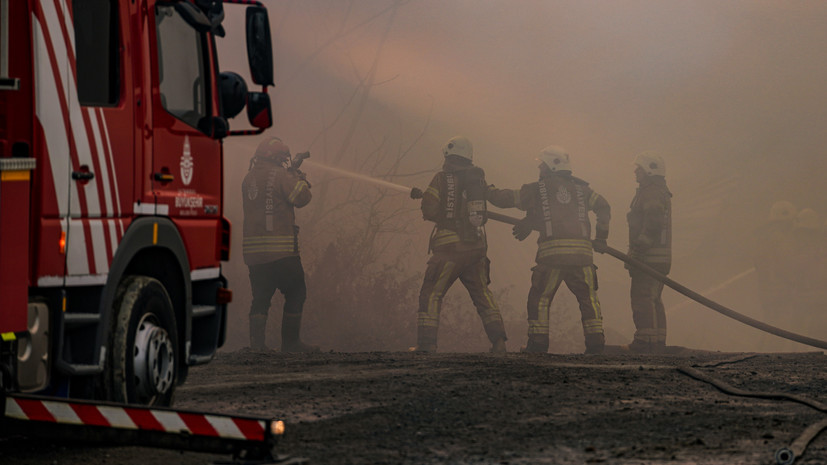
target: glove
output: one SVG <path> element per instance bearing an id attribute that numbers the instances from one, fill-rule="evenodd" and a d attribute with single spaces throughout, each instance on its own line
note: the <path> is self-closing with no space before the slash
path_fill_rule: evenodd
<path id="1" fill-rule="evenodd" d="M 416 187 L 415 187 L 411 189 L 410 196 L 413 199 L 419 199 L 423 198 L 424 194 L 422 190 Z"/>
<path id="2" fill-rule="evenodd" d="M 309 181 L 307 181 L 307 177 L 305 173 L 297 169 L 296 168 L 295 172 L 298 176 L 300 180 L 304 181 L 307 183 L 308 187 L 312 187 Z"/>
<path id="3" fill-rule="evenodd" d="M 595 238 L 592 242 L 593 247 L 594 251 L 601 253 L 605 253 L 608 249 L 607 240 L 609 232 L 608 229 L 600 228 L 596 228 L 595 234 Z"/>
<path id="4" fill-rule="evenodd" d="M 512 233 L 517 240 L 522 241 L 526 239 L 531 233 L 533 229 L 531 223 L 530 219 L 527 217 L 520 220 L 512 229 Z"/>

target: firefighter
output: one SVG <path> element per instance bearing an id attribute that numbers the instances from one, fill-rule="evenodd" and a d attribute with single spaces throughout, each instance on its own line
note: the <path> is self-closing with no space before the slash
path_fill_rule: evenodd
<path id="1" fill-rule="evenodd" d="M 793 228 L 798 212 L 797 208 L 789 201 L 780 200 L 775 202 L 771 207 L 767 221 L 759 226 L 753 233 L 753 252 L 759 287 L 759 295 L 761 299 L 764 321 L 773 321 L 778 315 L 787 313 L 791 305 L 794 282 L 792 278 L 794 269 L 791 265 L 794 251 Z"/>
<path id="2" fill-rule="evenodd" d="M 528 213 L 513 229 L 515 237 L 522 242 L 534 229 L 539 231 L 536 266 L 532 268 L 531 286 L 527 301 L 528 323 L 528 342 L 522 351 L 547 353 L 549 345 L 549 312 L 552 301 L 561 283 L 565 283 L 578 300 L 587 353 L 601 353 L 604 348 L 604 335 L 601 309 L 597 294 L 597 279 L 593 262 L 593 250 L 605 251 L 609 230 L 610 206 L 604 198 L 590 188 L 587 182 L 573 176 L 569 155 L 563 147 L 549 146 L 542 150 L 538 158 L 540 179 L 517 190 L 489 188 L 489 200 L 493 205 L 503 208 L 515 207 Z M 595 240 L 591 241 L 591 224 L 588 214 L 589 210 L 596 213 Z"/>
<path id="3" fill-rule="evenodd" d="M 636 156 L 634 163 L 635 168 L 634 173 L 639 186 L 631 203 L 627 218 L 629 229 L 629 256 L 648 265 L 664 275 L 669 274 L 671 267 L 671 199 L 672 195 L 666 184 L 664 159 L 654 152 L 645 152 Z M 643 272 L 628 266 L 631 279 L 630 295 L 633 320 L 636 328 L 633 341 L 628 345 L 632 352 L 648 353 L 664 352 L 667 332 L 665 310 L 661 296 L 664 284 Z"/>
<path id="4" fill-rule="evenodd" d="M 255 350 L 265 350 L 265 330 L 271 299 L 277 288 L 284 296 L 281 335 L 281 348 L 283 352 L 317 352 L 319 347 L 304 344 L 299 337 L 304 302 L 306 297 L 305 277 L 299 254 L 298 235 L 299 228 L 295 224 L 295 208 L 301 208 L 311 201 L 310 185 L 301 171 L 289 168 L 291 150 L 280 139 L 273 137 L 264 141 L 259 145 L 251 162 L 250 169 L 242 184 L 244 218 L 243 239 L 243 257 L 248 266 L 252 293 L 252 301 L 249 320 L 250 340 L 251 348 Z"/>
<path id="5" fill-rule="evenodd" d="M 425 193 L 415 187 L 410 194 L 414 198 L 421 198 L 421 208 L 424 220 L 436 223 L 429 242 L 429 252 L 434 252 L 429 260 L 419 298 L 416 351 L 433 352 L 437 350 L 437 337 L 441 307 L 444 295 L 458 278 L 466 288 L 481 319 L 486 333 L 492 345 L 491 352 L 506 353 L 506 332 L 499 308 L 489 287 L 490 281 L 489 276 L 490 262 L 487 256 L 487 244 L 483 226 L 486 220 L 486 187 L 484 171 L 473 165 L 473 146 L 466 137 L 458 136 L 449 140 L 443 148 L 444 163 L 441 171 L 435 175 Z"/>
<path id="6" fill-rule="evenodd" d="M 818 314 L 822 313 L 826 295 L 824 291 L 825 279 L 824 267 L 825 263 L 825 243 L 820 229 L 821 221 L 816 211 L 809 208 L 804 208 L 796 215 L 791 232 L 792 242 L 792 252 L 790 256 L 790 272 L 792 295 L 792 313 L 789 317 L 796 321 L 803 322 L 808 326 L 804 330 L 814 330 L 818 325 Z"/>

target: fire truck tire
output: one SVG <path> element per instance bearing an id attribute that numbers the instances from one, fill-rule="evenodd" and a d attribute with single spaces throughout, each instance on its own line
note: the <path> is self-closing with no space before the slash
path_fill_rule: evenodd
<path id="1" fill-rule="evenodd" d="M 144 276 L 126 276 L 119 287 L 114 304 L 114 322 L 111 360 L 107 374 L 109 381 L 107 385 L 110 400 L 122 403 L 163 406 L 171 406 L 176 382 L 177 363 L 180 359 L 178 352 L 177 327 L 171 300 L 162 283 L 155 279 Z"/>

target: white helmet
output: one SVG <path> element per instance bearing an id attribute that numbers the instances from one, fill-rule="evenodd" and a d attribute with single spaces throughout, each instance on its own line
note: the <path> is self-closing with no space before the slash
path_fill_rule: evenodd
<path id="1" fill-rule="evenodd" d="M 666 172 L 664 161 L 662 157 L 654 152 L 644 152 L 639 154 L 635 157 L 634 164 L 641 167 L 645 172 L 649 176 L 655 175 L 660 176 L 665 176 Z"/>
<path id="2" fill-rule="evenodd" d="M 552 172 L 567 171 L 572 171 L 570 163 L 569 155 L 565 149 L 561 147 L 552 145 L 545 148 L 540 152 L 538 159 L 546 165 Z"/>
<path id="3" fill-rule="evenodd" d="M 818 229 L 820 221 L 817 213 L 813 210 L 809 208 L 803 208 L 797 215 L 794 222 L 795 228 L 804 229 Z"/>
<path id="4" fill-rule="evenodd" d="M 793 221 L 797 214 L 796 208 L 790 201 L 777 201 L 772 205 L 769 216 L 769 221 Z"/>
<path id="5" fill-rule="evenodd" d="M 443 155 L 446 157 L 450 155 L 454 155 L 469 160 L 473 160 L 473 148 L 469 139 L 463 136 L 455 136 L 448 141 L 443 148 Z"/>

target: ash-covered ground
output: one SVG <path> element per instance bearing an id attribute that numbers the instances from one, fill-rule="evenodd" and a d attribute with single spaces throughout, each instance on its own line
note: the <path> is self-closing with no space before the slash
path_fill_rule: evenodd
<path id="1" fill-rule="evenodd" d="M 776 451 L 791 444 L 809 426 L 825 419 L 827 413 L 800 403 L 729 395 L 680 371 L 678 367 L 691 367 L 743 391 L 793 394 L 825 404 L 827 357 L 822 353 L 750 354 L 685 351 L 672 355 L 647 356 L 626 354 L 580 355 L 417 353 L 332 353 L 289 355 L 276 352 L 258 353 L 245 350 L 221 354 L 211 364 L 193 369 L 187 383 L 178 389 L 176 408 L 278 418 L 287 422 L 287 431 L 275 450 L 316 464 L 381 463 L 429 464 L 446 463 L 525 464 L 597 463 L 614 464 L 773 464 Z M 0 462 L 20 464 L 205 464 L 229 460 L 228 456 L 133 447 L 109 447 L 36 441 L 12 435 L 0 441 Z M 816 437 L 796 464 L 827 464 L 827 432 Z"/>

